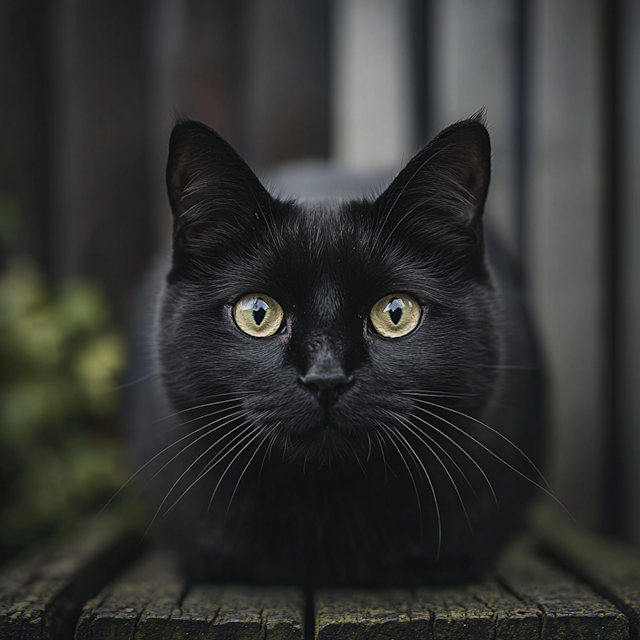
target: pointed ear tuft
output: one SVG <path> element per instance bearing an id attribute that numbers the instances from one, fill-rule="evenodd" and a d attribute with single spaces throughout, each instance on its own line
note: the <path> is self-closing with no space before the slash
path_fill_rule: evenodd
<path id="1" fill-rule="evenodd" d="M 490 181 L 491 165 L 491 147 L 489 134 L 485 125 L 484 109 L 468 119 L 452 125 L 439 134 L 430 145 L 433 154 L 440 154 L 442 158 L 435 158 L 434 165 L 438 166 L 443 180 L 441 186 L 444 190 L 449 184 L 454 200 L 458 203 L 452 207 L 452 213 L 460 215 L 467 224 L 478 222 L 483 213 Z"/>
<path id="2" fill-rule="evenodd" d="M 413 157 L 378 200 L 380 214 L 384 221 L 384 228 L 391 234 L 397 229 L 431 235 L 435 233 L 445 241 L 449 239 L 460 247 L 472 247 L 482 243 L 482 215 L 490 181 L 490 138 L 484 123 L 484 114 L 482 110 L 470 118 L 452 125 L 441 132 L 425 147 Z"/>
<path id="3" fill-rule="evenodd" d="M 233 148 L 213 130 L 199 122 L 186 120 L 177 123 L 172 132 L 166 174 L 167 191 L 174 218 L 174 248 L 188 248 L 196 245 L 205 238 L 211 242 L 222 241 L 241 228 L 258 225 L 264 218 L 264 213 L 270 206 L 270 196 L 255 175 Z"/>

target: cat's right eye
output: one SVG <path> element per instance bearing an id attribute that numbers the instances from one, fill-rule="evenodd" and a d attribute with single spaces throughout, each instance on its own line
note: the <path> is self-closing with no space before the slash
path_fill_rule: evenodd
<path id="1" fill-rule="evenodd" d="M 371 325 L 375 332 L 387 338 L 396 338 L 401 337 L 413 331 L 419 323 L 421 315 L 420 305 L 412 296 L 402 293 L 388 295 L 378 301 L 371 310 L 370 315 Z"/>
<path id="2" fill-rule="evenodd" d="M 240 299 L 233 307 L 233 313 L 234 319 L 237 325 L 241 330 L 249 335 L 256 337 L 268 337 L 273 335 L 279 330 L 283 323 L 284 315 L 282 308 L 274 299 L 267 295 L 263 294 L 249 294 Z"/>

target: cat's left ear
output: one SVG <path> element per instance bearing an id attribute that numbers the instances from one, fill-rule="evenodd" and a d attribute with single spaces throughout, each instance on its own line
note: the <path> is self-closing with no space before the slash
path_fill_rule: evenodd
<path id="1" fill-rule="evenodd" d="M 167 190 L 174 218 L 174 249 L 186 249 L 197 248 L 204 240 L 209 244 L 217 244 L 232 241 L 239 230 L 253 228 L 262 223 L 271 203 L 271 197 L 254 173 L 235 150 L 217 133 L 202 123 L 195 121 L 183 121 L 176 124 L 171 134 L 169 155 L 166 173 Z"/>
<path id="2" fill-rule="evenodd" d="M 482 246 L 482 216 L 490 180 L 490 139 L 481 113 L 471 118 L 457 123 L 445 129 L 424 148 L 413 157 L 377 201 L 378 214 L 382 216 L 384 228 L 389 234 L 397 229 L 430 236 L 437 234 L 444 243 L 448 240 L 463 249 Z"/>

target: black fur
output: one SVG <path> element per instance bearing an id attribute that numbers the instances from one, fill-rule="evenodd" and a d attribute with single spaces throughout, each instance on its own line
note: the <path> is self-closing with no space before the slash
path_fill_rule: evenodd
<path id="1" fill-rule="evenodd" d="M 314 584 L 414 584 L 465 579 L 482 573 L 518 523 L 533 484 L 542 482 L 532 463 L 538 463 L 540 384 L 533 341 L 511 263 L 497 243 L 490 255 L 497 268 L 489 267 L 482 218 L 490 177 L 490 141 L 482 120 L 475 118 L 450 126 L 414 157 L 379 198 L 334 202 L 300 203 L 273 198 L 234 150 L 212 130 L 197 122 L 180 122 L 172 132 L 166 180 L 175 221 L 172 261 L 157 301 L 155 327 L 146 358 L 148 378 L 134 388 L 134 436 L 138 458 L 144 468 L 168 541 L 176 548 L 191 579 Z M 373 330 L 368 313 L 381 296 L 408 292 L 423 309 L 418 327 L 402 338 L 384 338 Z M 285 318 L 281 331 L 266 339 L 244 334 L 233 321 L 233 304 L 250 292 L 270 295 L 283 307 Z"/>

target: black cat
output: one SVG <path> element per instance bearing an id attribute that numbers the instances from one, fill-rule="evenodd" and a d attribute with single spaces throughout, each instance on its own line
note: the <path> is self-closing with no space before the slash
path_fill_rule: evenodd
<path id="1" fill-rule="evenodd" d="M 174 218 L 173 251 L 157 294 L 151 286 L 146 306 L 153 318 L 134 354 L 136 377 L 147 377 L 133 389 L 132 437 L 165 533 L 191 579 L 332 585 L 416 584 L 467 579 L 484 571 L 519 522 L 532 488 L 542 481 L 536 470 L 539 455 L 541 387 L 534 344 L 512 263 L 498 244 L 485 238 L 481 220 L 490 178 L 490 139 L 480 116 L 449 126 L 412 159 L 380 197 L 341 201 L 294 202 L 273 198 L 236 152 L 216 132 L 194 121 L 179 122 L 171 136 L 166 182 Z"/>

